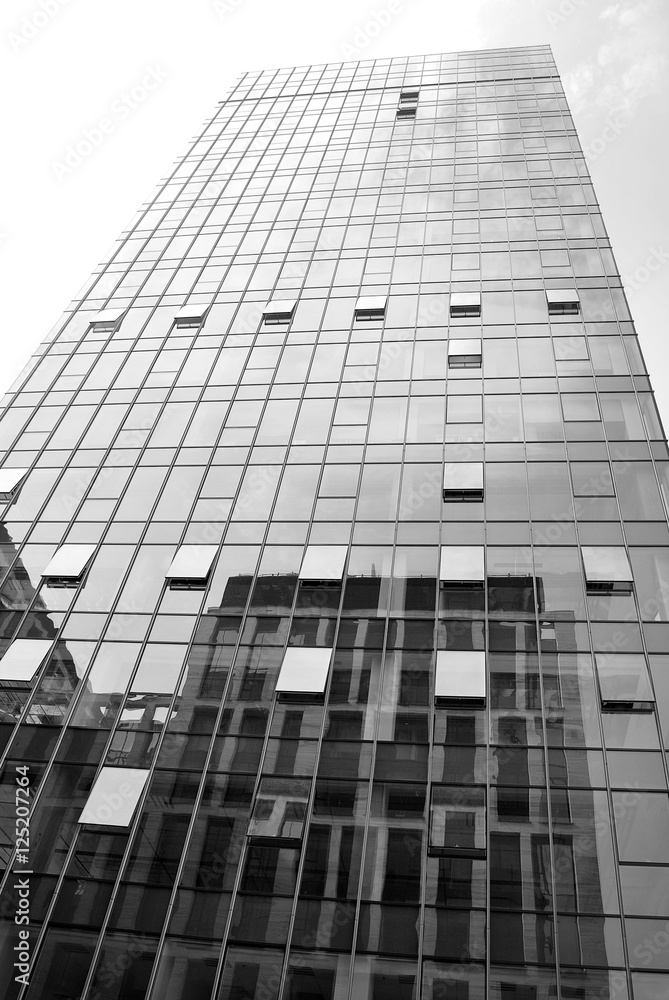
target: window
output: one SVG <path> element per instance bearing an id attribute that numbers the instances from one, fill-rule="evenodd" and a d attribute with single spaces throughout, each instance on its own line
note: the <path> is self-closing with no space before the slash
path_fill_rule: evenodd
<path id="1" fill-rule="evenodd" d="M 17 639 L 9 647 L 0 661 L 0 685 L 11 685 L 16 683 L 29 684 L 44 660 L 52 645 L 52 639 Z"/>
<path id="2" fill-rule="evenodd" d="M 218 548 L 214 545 L 183 545 L 178 550 L 166 574 L 166 578 L 170 583 L 170 589 L 204 589 Z"/>
<path id="3" fill-rule="evenodd" d="M 260 785 L 249 824 L 247 836 L 257 842 L 266 842 L 273 846 L 297 846 L 302 838 L 310 788 L 310 782 L 284 778 L 264 778 Z"/>
<path id="4" fill-rule="evenodd" d="M 486 690 L 485 652 L 481 650 L 439 650 L 437 654 L 435 700 L 437 704 L 454 704 L 481 707 L 485 704 Z"/>
<path id="5" fill-rule="evenodd" d="M 595 654 L 603 711 L 612 712 L 647 712 L 653 710 L 654 699 L 645 658 L 642 654 L 614 654 Z"/>
<path id="6" fill-rule="evenodd" d="M 482 501 L 484 496 L 483 481 L 483 463 L 459 463 L 446 466 L 444 473 L 443 490 L 443 501 L 448 502 L 473 502 Z"/>
<path id="7" fill-rule="evenodd" d="M 481 296 L 479 292 L 453 292 L 450 297 L 450 313 L 451 317 L 474 317 L 481 316 Z"/>
<path id="8" fill-rule="evenodd" d="M 626 551 L 622 546 L 583 546 L 582 551 L 586 581 L 586 588 L 588 593 L 610 592 L 629 593 L 632 589 L 633 577 Z"/>
<path id="9" fill-rule="evenodd" d="M 326 687 L 332 653 L 332 649 L 319 647 L 301 647 L 293 646 L 286 649 L 276 685 L 276 691 L 281 700 L 322 700 Z"/>
<path id="10" fill-rule="evenodd" d="M 547 289 L 546 293 L 549 315 L 575 315 L 579 313 L 580 309 L 580 301 L 578 293 L 575 288 L 567 288 L 563 289 Z"/>
<path id="11" fill-rule="evenodd" d="M 328 586 L 335 582 L 339 584 L 342 580 L 347 552 L 347 546 L 342 545 L 336 546 L 315 545 L 307 547 L 303 560 L 299 577 L 302 586 Z"/>
<path id="12" fill-rule="evenodd" d="M 81 580 L 96 547 L 93 543 L 87 545 L 66 543 L 59 548 L 42 574 L 46 580 L 49 587 L 76 587 Z"/>
<path id="13" fill-rule="evenodd" d="M 367 296 L 358 298 L 355 306 L 354 315 L 356 321 L 366 321 L 384 319 L 387 301 L 387 296 Z"/>
<path id="14" fill-rule="evenodd" d="M 418 104 L 419 91 L 415 90 L 406 90 L 400 92 L 399 104 L 396 115 L 397 119 L 408 118 L 415 118 Z"/>
<path id="15" fill-rule="evenodd" d="M 125 307 L 120 308 L 110 308 L 104 309 L 96 314 L 91 321 L 91 325 L 97 330 L 104 332 L 114 332 L 120 325 L 122 319 L 126 311 Z"/>
<path id="16" fill-rule="evenodd" d="M 272 300 L 262 310 L 263 321 L 265 325 L 289 323 L 293 316 L 296 304 L 296 300 Z"/>
<path id="17" fill-rule="evenodd" d="M 23 468 L 5 468 L 0 470 L 0 502 L 6 502 L 15 498 L 24 480 L 28 473 L 28 470 Z"/>
<path id="18" fill-rule="evenodd" d="M 145 769 L 103 767 L 93 785 L 87 802 L 78 820 L 79 824 L 101 825 L 125 828 L 129 826 L 149 775 L 149 771 Z"/>
<path id="19" fill-rule="evenodd" d="M 449 856 L 471 858 L 486 858 L 485 792 L 483 788 L 437 786 L 433 786 L 430 810 L 430 828 L 428 853 L 432 856 Z"/>
<path id="20" fill-rule="evenodd" d="M 450 341 L 448 345 L 448 368 L 481 368 L 482 354 L 481 339 L 464 339 L 460 340 Z"/>
<path id="21" fill-rule="evenodd" d="M 484 547 L 480 545 L 464 546 L 450 545 L 441 547 L 440 574 L 440 580 L 441 586 L 471 588 L 483 588 L 484 572 Z"/>
<path id="22" fill-rule="evenodd" d="M 205 305 L 190 304 L 183 307 L 175 316 L 175 325 L 178 329 L 198 327 L 202 324 L 208 310 L 209 306 Z"/>

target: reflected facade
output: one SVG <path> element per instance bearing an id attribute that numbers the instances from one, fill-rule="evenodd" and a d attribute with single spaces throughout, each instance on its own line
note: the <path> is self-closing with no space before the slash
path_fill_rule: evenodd
<path id="1" fill-rule="evenodd" d="M 550 48 L 542 46 L 245 73 L 133 221 L 7 395 L 0 420 L 0 744 L 2 751 L 0 962 L 7 1000 L 662 1000 L 669 995 L 669 453 L 613 255 Z M 30 971 L 26 984 L 16 981 L 16 775 L 28 776 L 30 791 Z"/>

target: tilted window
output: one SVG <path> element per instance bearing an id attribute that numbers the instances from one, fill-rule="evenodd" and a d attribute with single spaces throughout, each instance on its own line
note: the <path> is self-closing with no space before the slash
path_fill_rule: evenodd
<path id="1" fill-rule="evenodd" d="M 322 700 L 325 692 L 332 656 L 332 649 L 325 647 L 295 647 L 286 648 L 276 685 L 276 691 L 281 700 Z"/>
<path id="2" fill-rule="evenodd" d="M 633 577 L 632 572 L 625 547 L 620 546 L 582 546 L 582 552 L 586 582 L 587 593 L 611 592 L 628 593 L 632 591 Z"/>
<path id="3" fill-rule="evenodd" d="M 450 315 L 453 317 L 475 317 L 481 315 L 481 294 L 478 292 L 453 292 L 450 297 Z"/>
<path id="4" fill-rule="evenodd" d="M 384 318 L 387 304 L 387 296 L 364 296 L 359 298 L 356 302 L 354 313 L 355 320 L 360 321 L 368 321 L 382 319 Z"/>
<path id="5" fill-rule="evenodd" d="M 480 545 L 465 546 L 449 545 L 441 547 L 440 568 L 440 582 L 442 587 L 482 588 L 484 579 L 484 547 Z"/>
<path id="6" fill-rule="evenodd" d="M 443 486 L 443 500 L 447 502 L 473 502 L 482 501 L 484 496 L 483 475 L 483 463 L 454 463 L 445 467 Z"/>
<path id="7" fill-rule="evenodd" d="M 579 313 L 580 309 L 580 300 L 578 292 L 575 288 L 565 288 L 561 289 L 547 289 L 546 293 L 549 315 L 575 315 Z"/>
<path id="8" fill-rule="evenodd" d="M 166 578 L 170 584 L 170 589 L 204 589 L 215 557 L 218 550 L 216 545 L 183 545 L 178 550 L 166 574 Z"/>
<path id="9" fill-rule="evenodd" d="M 645 658 L 643 654 L 604 653 L 595 655 L 601 696 L 602 710 L 609 712 L 644 712 L 653 711 L 654 699 Z"/>
<path id="10" fill-rule="evenodd" d="M 296 305 L 296 300 L 272 300 L 262 310 L 263 321 L 265 325 L 288 323 L 292 319 Z"/>
<path id="11" fill-rule="evenodd" d="M 125 307 L 117 308 L 111 307 L 102 310 L 95 315 L 91 321 L 91 325 L 97 330 L 105 332 L 114 332 L 120 325 L 127 308 Z"/>
<path id="12" fill-rule="evenodd" d="M 481 339 L 463 339 L 449 341 L 448 348 L 448 368 L 481 368 L 482 358 Z"/>
<path id="13" fill-rule="evenodd" d="M 466 704 L 475 707 L 483 707 L 486 699 L 486 675 L 485 652 L 481 650 L 438 650 L 437 655 L 435 692 L 435 701 L 439 704 Z"/>
<path id="14" fill-rule="evenodd" d="M 87 802 L 78 820 L 79 824 L 110 826 L 124 828 L 129 826 L 149 776 L 149 771 L 145 769 L 103 767 L 93 785 Z"/>
<path id="15" fill-rule="evenodd" d="M 310 587 L 337 584 L 341 583 L 347 551 L 347 546 L 312 545 L 306 549 L 299 575 L 301 585 Z"/>
<path id="16" fill-rule="evenodd" d="M 52 639 L 15 639 L 0 660 L 0 686 L 11 686 L 16 683 L 23 684 L 30 684 L 52 646 Z"/>
<path id="17" fill-rule="evenodd" d="M 4 468 L 0 470 L 0 502 L 6 502 L 16 497 L 24 480 L 27 475 L 29 470 L 24 468 Z"/>
<path id="18" fill-rule="evenodd" d="M 178 329 L 187 328 L 199 327 L 203 322 L 210 305 L 195 304 L 183 306 L 175 316 L 175 324 Z"/>
<path id="19" fill-rule="evenodd" d="M 42 574 L 50 587 L 75 587 L 82 579 L 96 547 L 92 544 L 82 544 L 66 543 L 59 548 Z"/>

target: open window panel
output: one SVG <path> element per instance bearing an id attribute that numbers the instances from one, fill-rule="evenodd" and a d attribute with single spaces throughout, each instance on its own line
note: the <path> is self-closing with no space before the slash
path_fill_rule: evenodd
<path id="1" fill-rule="evenodd" d="M 486 667 L 485 652 L 481 650 L 438 650 L 437 654 L 435 688 L 435 704 L 441 707 L 468 708 L 484 708 L 486 701 Z"/>
<path id="2" fill-rule="evenodd" d="M 16 499 L 29 470 L 25 468 L 4 468 L 0 470 L 0 502 L 7 502 Z"/>
<path id="3" fill-rule="evenodd" d="M 254 843 L 270 846 L 299 846 L 303 838 L 311 784 L 310 781 L 287 778 L 263 778 L 259 786 L 247 832 L 248 838 Z"/>
<path id="4" fill-rule="evenodd" d="M 170 589 L 183 590 L 204 590 L 206 586 L 214 559 L 219 547 L 215 545 L 182 545 L 177 551 L 171 564 L 166 573 L 166 578 L 169 582 Z"/>
<path id="5" fill-rule="evenodd" d="M 300 586 L 310 588 L 337 589 L 341 587 L 347 551 L 347 545 L 311 545 L 306 548 L 299 575 Z"/>
<path id="6" fill-rule="evenodd" d="M 400 120 L 405 119 L 416 119 L 417 105 L 406 104 L 404 105 L 400 104 L 396 113 L 396 118 Z"/>
<path id="7" fill-rule="evenodd" d="M 201 326 L 209 309 L 209 305 L 195 304 L 190 304 L 183 307 L 176 313 L 174 322 L 177 329 L 194 328 Z"/>
<path id="8" fill-rule="evenodd" d="M 399 104 L 417 104 L 419 99 L 419 90 L 414 88 L 415 89 L 403 89 L 400 93 Z"/>
<path id="9" fill-rule="evenodd" d="M 285 652 L 276 685 L 276 692 L 279 700 L 293 702 L 323 703 L 328 679 L 333 650 L 326 647 L 309 647 L 289 646 Z"/>
<path id="10" fill-rule="evenodd" d="M 288 324 L 293 317 L 296 306 L 296 300 L 287 300 L 278 299 L 272 300 L 262 309 L 263 324 L 268 325 Z"/>
<path id="11" fill-rule="evenodd" d="M 477 787 L 433 785 L 431 795 L 429 841 L 428 852 L 430 856 L 455 857 L 481 859 L 486 858 L 486 822 L 485 789 Z"/>
<path id="12" fill-rule="evenodd" d="M 653 712 L 655 701 L 644 654 L 610 653 L 596 653 L 595 658 L 601 698 L 602 711 L 627 713 L 632 712 Z"/>
<path id="13" fill-rule="evenodd" d="M 86 544 L 64 543 L 56 552 L 42 574 L 48 587 L 73 588 L 77 587 L 83 578 L 96 548 L 95 544 Z"/>
<path id="14" fill-rule="evenodd" d="M 78 820 L 78 824 L 123 828 L 127 828 L 130 824 L 145 787 L 150 771 L 146 769 L 104 766 L 96 778 L 85 806 Z"/>
<path id="15" fill-rule="evenodd" d="M 476 462 L 472 463 L 455 463 L 445 466 L 442 495 L 444 502 L 482 502 L 484 497 L 483 468 L 483 462 Z"/>
<path id="16" fill-rule="evenodd" d="M 588 594 L 628 594 L 632 592 L 633 584 L 633 576 L 626 550 L 623 546 L 582 546 L 582 553 L 586 583 L 586 590 Z"/>
<path id="17" fill-rule="evenodd" d="M 120 326 L 122 320 L 127 310 L 127 307 L 111 307 L 102 310 L 95 315 L 91 321 L 91 325 L 97 330 L 103 332 L 115 332 Z"/>
<path id="18" fill-rule="evenodd" d="M 37 672 L 41 667 L 53 644 L 52 639 L 15 639 L 0 660 L 0 687 L 30 686 Z"/>
<path id="19" fill-rule="evenodd" d="M 549 315 L 577 315 L 580 311 L 580 299 L 577 290 L 573 286 L 568 288 L 552 289 L 546 289 L 548 311 Z"/>
<path id="20" fill-rule="evenodd" d="M 484 590 L 484 545 L 445 545 L 441 547 L 440 562 L 440 589 Z"/>
<path id="21" fill-rule="evenodd" d="M 463 339 L 461 340 L 450 340 L 448 346 L 448 365 L 449 369 L 459 368 L 476 369 L 480 369 L 482 362 L 482 354 L 481 339 Z"/>
<path id="22" fill-rule="evenodd" d="M 354 317 L 356 321 L 365 321 L 380 320 L 384 318 L 387 304 L 387 296 L 362 296 L 357 299 L 354 310 Z"/>
<path id="23" fill-rule="evenodd" d="M 481 316 L 481 292 L 453 292 L 450 296 L 449 311 L 451 317 L 477 317 Z"/>

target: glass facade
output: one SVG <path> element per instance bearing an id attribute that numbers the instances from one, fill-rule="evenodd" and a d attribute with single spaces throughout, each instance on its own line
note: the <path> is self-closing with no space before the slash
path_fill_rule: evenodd
<path id="1" fill-rule="evenodd" d="M 0 744 L 3 748 L 0 915 L 3 996 L 8 1000 L 664 1000 L 669 996 L 669 529 L 669 454 L 614 259 L 551 52 L 542 46 L 246 73 L 111 251 L 6 397 L 0 423 Z"/>

